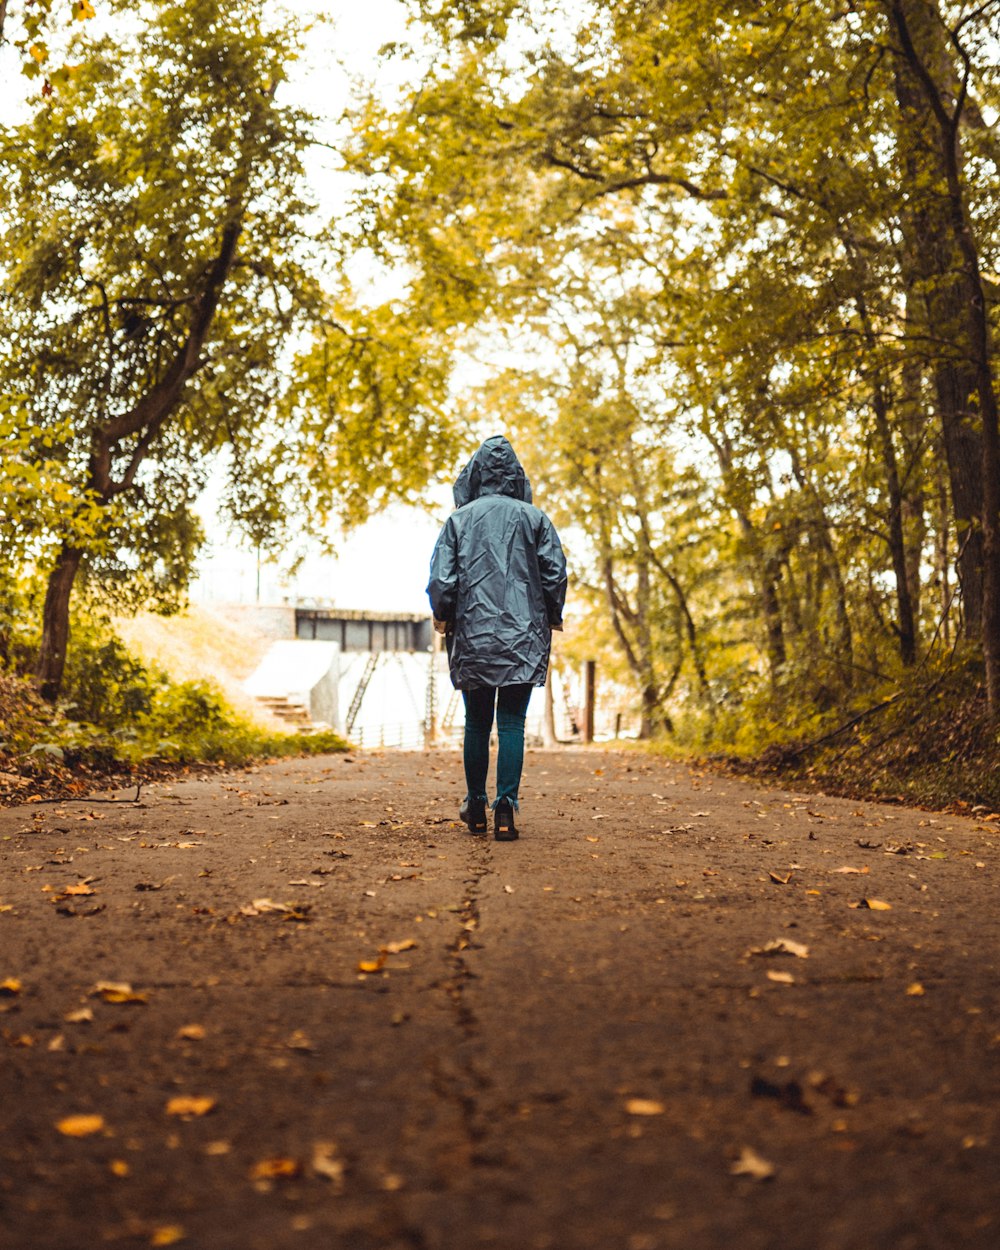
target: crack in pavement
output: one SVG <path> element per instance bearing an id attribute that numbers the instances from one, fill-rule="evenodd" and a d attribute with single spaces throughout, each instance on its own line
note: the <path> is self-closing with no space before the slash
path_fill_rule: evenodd
<path id="1" fill-rule="evenodd" d="M 464 879 L 465 895 L 459 912 L 460 930 L 449 945 L 453 974 L 434 986 L 447 994 L 461 1037 L 459 1047 L 450 1060 L 437 1056 L 431 1064 L 431 1084 L 436 1096 L 456 1107 L 465 1143 L 465 1160 L 468 1166 L 486 1165 L 503 1166 L 507 1160 L 502 1152 L 486 1152 L 482 1145 L 490 1134 L 491 1117 L 481 1104 L 494 1088 L 493 1080 L 482 1071 L 472 1054 L 466 1053 L 471 1045 L 482 1042 L 480 1024 L 468 997 L 468 990 L 478 975 L 469 965 L 465 952 L 484 948 L 481 939 L 480 884 L 493 870 L 487 841 L 476 839 L 472 844 L 472 872 Z"/>

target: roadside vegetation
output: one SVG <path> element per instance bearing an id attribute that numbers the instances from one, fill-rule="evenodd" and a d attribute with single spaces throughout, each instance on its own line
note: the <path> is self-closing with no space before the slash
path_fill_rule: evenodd
<path id="1" fill-rule="evenodd" d="M 258 759 L 346 751 L 349 743 L 333 732 L 283 733 L 268 730 L 232 708 L 217 685 L 207 680 L 177 681 L 157 667 L 138 661 L 99 614 L 76 619 L 60 699 L 54 704 L 41 698 L 32 680 L 12 672 L 0 673 L 0 801 L 24 801 L 32 796 L 81 793 L 110 784 L 134 784 L 148 778 L 206 767 L 236 767 Z M 9 655 L 29 654 L 32 649 L 28 638 L 6 636 Z"/>

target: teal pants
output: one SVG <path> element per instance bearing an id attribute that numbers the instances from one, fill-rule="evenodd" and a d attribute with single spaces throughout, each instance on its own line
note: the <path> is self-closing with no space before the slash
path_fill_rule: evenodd
<path id="1" fill-rule="evenodd" d="M 532 689 L 531 684 L 524 683 L 509 686 L 480 688 L 462 691 L 465 704 L 464 763 L 469 797 L 487 799 L 486 786 L 489 763 L 489 746 L 495 709 L 498 737 L 496 800 L 507 797 L 517 809 L 519 787 L 523 765 L 525 717 Z"/>

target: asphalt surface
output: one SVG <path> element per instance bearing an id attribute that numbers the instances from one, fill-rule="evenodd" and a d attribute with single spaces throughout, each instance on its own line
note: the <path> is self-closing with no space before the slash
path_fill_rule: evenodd
<path id="1" fill-rule="evenodd" d="M 463 788 L 457 755 L 387 753 L 280 763 L 245 773 L 152 786 L 137 802 L 35 804 L 0 810 L 0 1247 L 21 1250 L 180 1245 L 203 1250 L 682 1250 L 945 1250 L 1000 1246 L 1000 911 L 996 902 L 1000 823 L 758 788 L 629 751 L 529 752 L 519 842 L 472 838 L 455 819 Z"/>

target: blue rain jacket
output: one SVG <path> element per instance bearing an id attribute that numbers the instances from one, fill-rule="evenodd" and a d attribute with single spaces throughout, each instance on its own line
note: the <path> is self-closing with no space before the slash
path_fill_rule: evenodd
<path id="1" fill-rule="evenodd" d="M 551 627 L 561 625 L 567 585 L 566 562 L 556 530 L 545 514 L 531 504 L 531 487 L 509 441 L 501 435 L 487 439 L 461 472 L 454 486 L 455 511 L 445 524 L 434 549 L 428 593 L 435 618 L 448 622 L 447 639 L 452 683 L 458 690 L 526 683 L 544 686 L 550 651 Z"/>

